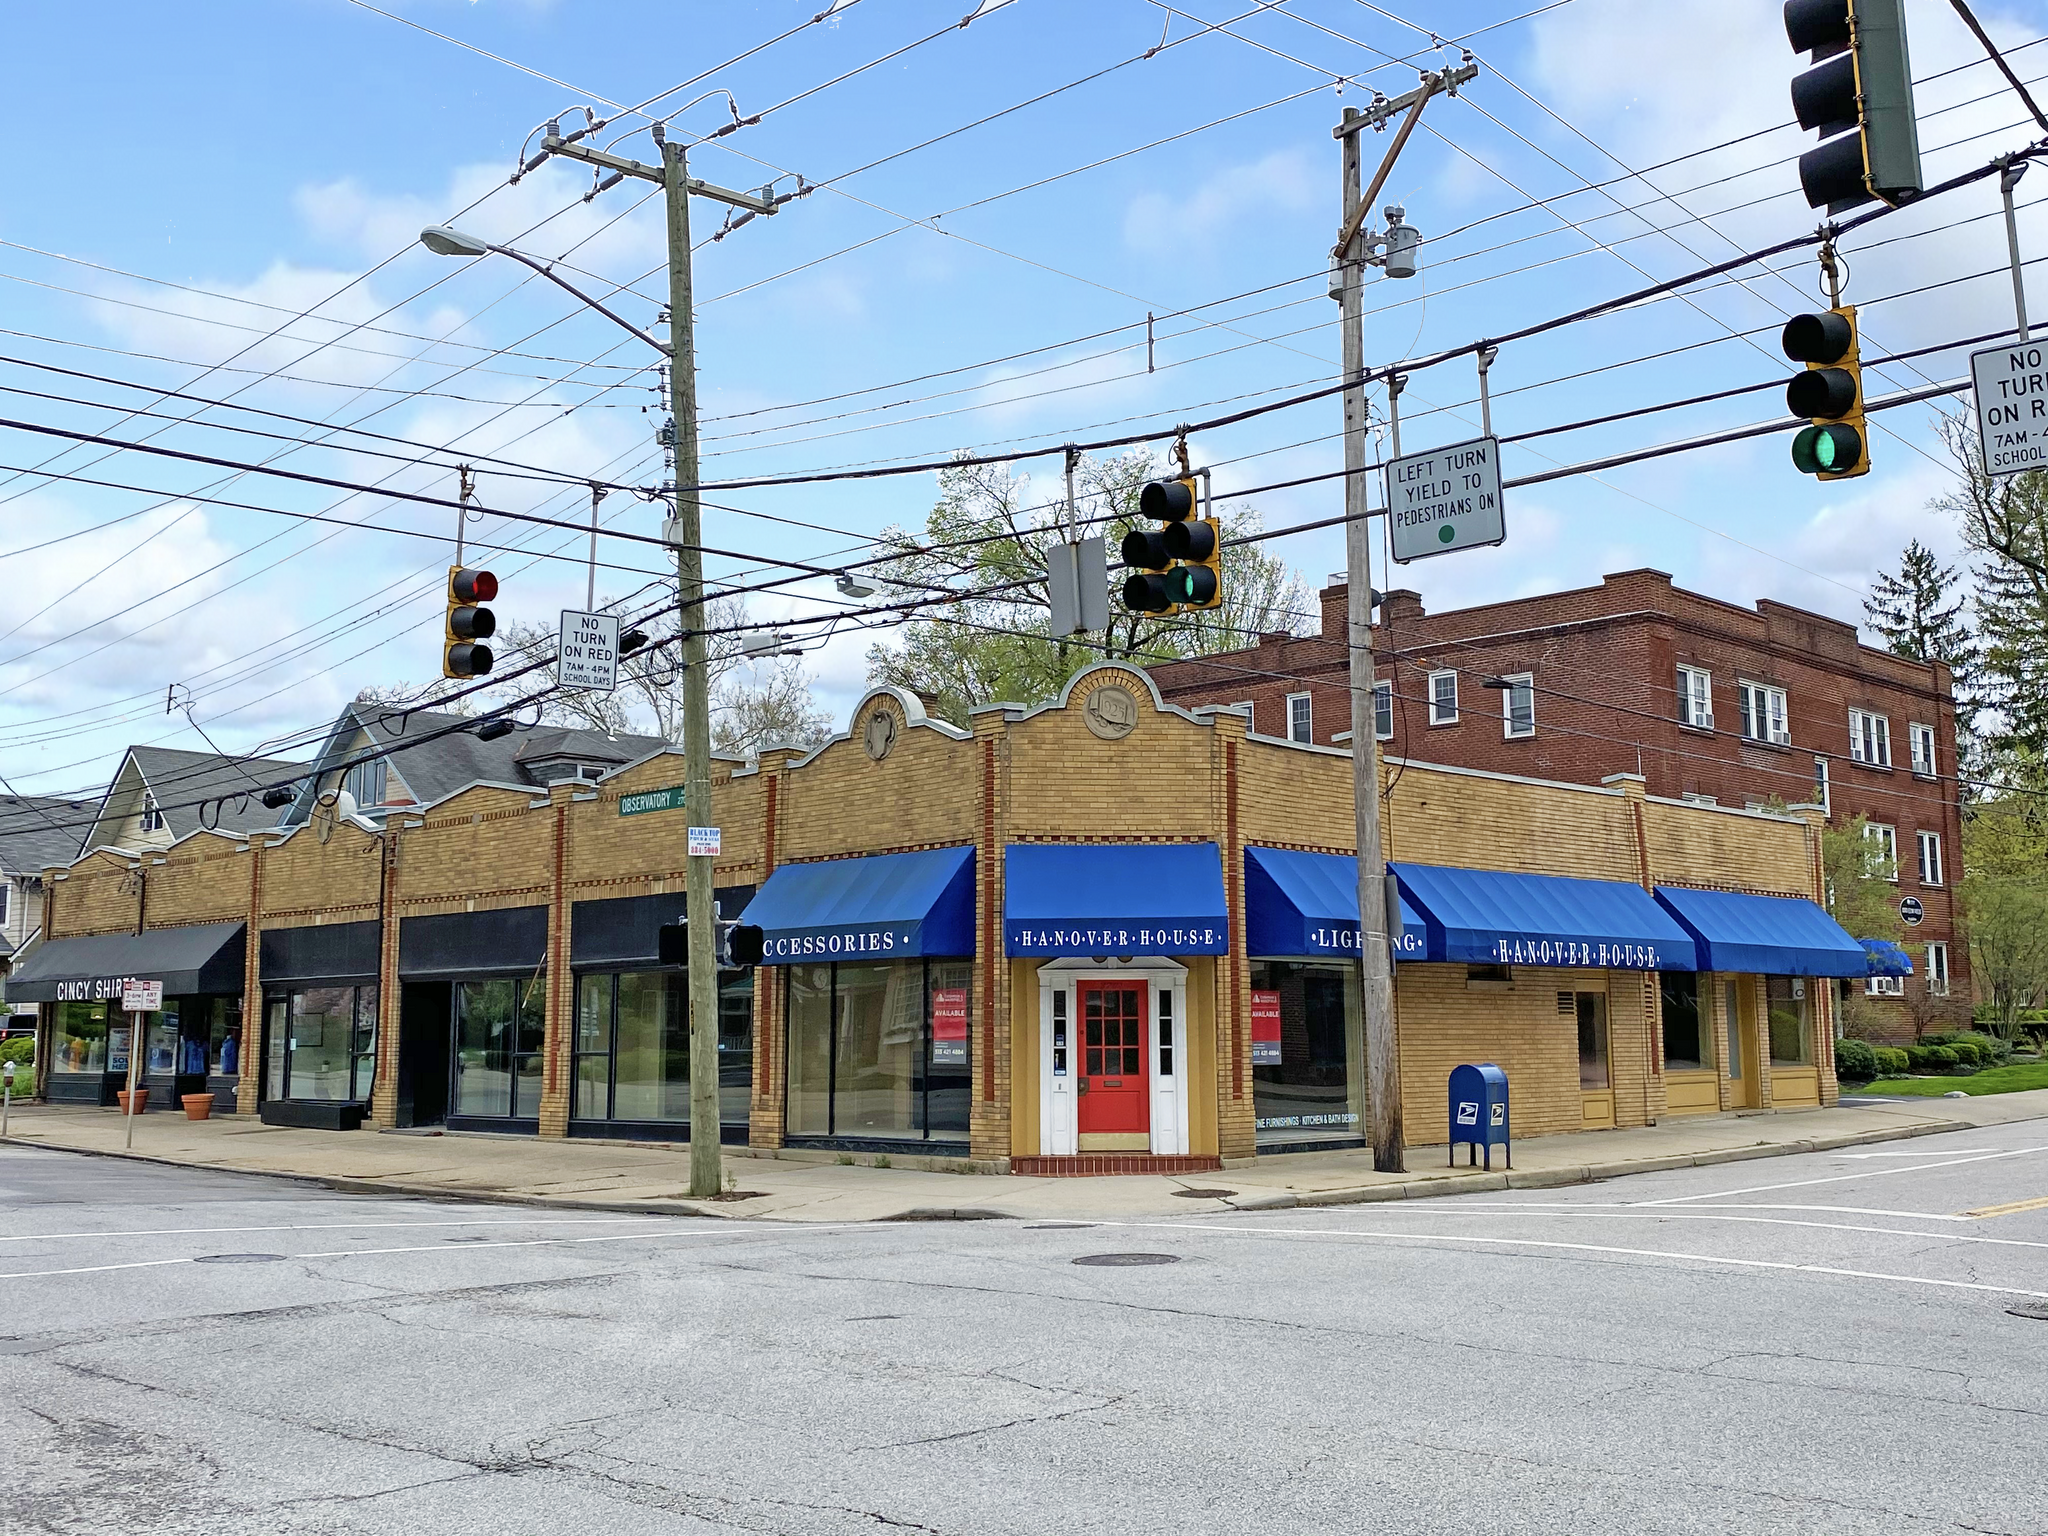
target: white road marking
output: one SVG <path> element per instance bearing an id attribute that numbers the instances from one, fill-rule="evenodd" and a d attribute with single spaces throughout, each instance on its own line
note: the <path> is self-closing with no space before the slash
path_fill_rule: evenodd
<path id="1" fill-rule="evenodd" d="M 1945 1168 L 2048 1151 L 2048 1147 L 2034 1146 L 1997 1152 L 1956 1157 L 1946 1161 L 1918 1164 L 1911 1166 L 1858 1172 L 1810 1179 L 1639 1202 L 1644 1207 L 1674 1205 L 1704 1200 L 1723 1199 L 1739 1195 L 1769 1192 L 1839 1182 L 1933 1171 Z"/>
<path id="2" fill-rule="evenodd" d="M 586 1237 L 480 1242 L 453 1249 L 442 1244 L 367 1250 L 357 1249 L 280 1255 L 284 1262 L 419 1253 L 466 1255 L 493 1249 L 579 1245 L 641 1239 L 718 1236 L 742 1226 L 750 1229 L 766 1226 L 789 1231 L 811 1231 L 880 1230 L 880 1224 L 864 1223 L 795 1227 L 786 1223 L 755 1223 L 720 1222 L 713 1226 L 677 1231 L 655 1231 Z M 0 1280 L 27 1279 L 197 1263 L 197 1256 L 2 1274 Z"/>
<path id="3" fill-rule="evenodd" d="M 538 1224 L 617 1224 L 648 1220 L 648 1215 L 608 1217 L 553 1217 L 539 1216 L 518 1220 L 475 1220 L 407 1222 L 353 1222 L 305 1223 L 253 1226 L 119 1230 L 40 1234 L 0 1234 L 0 1242 L 24 1242 L 174 1235 L 198 1235 L 343 1229 L 523 1226 Z"/>
<path id="4" fill-rule="evenodd" d="M 1931 1157 L 1974 1155 L 1996 1152 L 2002 1149 L 1988 1148 L 1963 1149 L 1896 1150 L 1863 1152 L 1838 1152 L 1827 1155 L 1851 1159 Z"/>
<path id="5" fill-rule="evenodd" d="M 1549 1240 L 1336 1229 L 1253 1228 L 1196 1223 L 1134 1222 L 1102 1221 L 1100 1227 L 1230 1233 L 1255 1237 L 1276 1235 L 1375 1239 L 1414 1243 L 1436 1243 L 1587 1252 L 1619 1256 L 1656 1258 L 1711 1265 L 1846 1277 L 2048 1300 L 2048 1292 L 1998 1285 L 1859 1270 L 1829 1266 Z"/>
<path id="6" fill-rule="evenodd" d="M 1538 1217 L 1582 1216 L 1588 1219 L 1606 1219 L 1656 1221 L 1722 1221 L 1901 1236 L 1942 1242 L 1991 1243 L 1998 1245 L 2048 1249 L 2048 1241 L 1985 1238 L 1940 1230 L 1899 1229 L 1847 1223 L 1790 1220 L 1783 1218 L 1722 1214 L 1734 1210 L 1808 1210 L 1825 1211 L 1832 1208 L 1790 1206 L 1698 1207 L 1681 1210 L 1644 1211 L 1638 1207 L 1601 1206 L 1592 1208 L 1566 1207 L 1529 1212 Z M 1972 1218 L 1945 1216 L 1935 1219 L 1972 1224 Z M 1506 1210 L 1490 1210 L 1483 1214 L 1499 1216 L 1514 1214 Z M 1876 1213 L 1871 1214 L 1911 1214 L 1915 1213 Z"/>
<path id="7" fill-rule="evenodd" d="M 1659 1202 L 1532 1202 L 1483 1201 L 1461 1198 L 1455 1206 L 1436 1202 L 1385 1202 L 1382 1207 L 1386 1214 L 1454 1215 L 1469 1211 L 1479 1215 L 1520 1211 L 1548 1213 L 1583 1211 L 1640 1211 Z M 1971 1216 L 1871 1208 L 1760 1203 L 1742 1203 L 1710 1208 L 1718 1210 L 1794 1211 L 1948 1222 L 1970 1222 Z"/>

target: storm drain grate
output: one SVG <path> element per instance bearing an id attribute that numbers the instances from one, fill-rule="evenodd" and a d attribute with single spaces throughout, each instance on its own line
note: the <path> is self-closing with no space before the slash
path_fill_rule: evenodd
<path id="1" fill-rule="evenodd" d="M 2038 1302 L 2021 1304 L 2007 1309 L 2009 1315 L 2026 1319 L 2048 1321 L 2048 1303 Z"/>
<path id="2" fill-rule="evenodd" d="M 255 1263 L 281 1261 L 285 1259 L 285 1255 L 273 1253 L 226 1253 L 196 1257 L 192 1262 L 206 1264 Z"/>
<path id="3" fill-rule="evenodd" d="M 1073 1265 L 1110 1267 L 1135 1267 L 1171 1264 L 1181 1261 L 1177 1255 L 1138 1252 L 1134 1253 L 1111 1253 L 1079 1256 L 1070 1261 Z"/>
<path id="4" fill-rule="evenodd" d="M 1173 1196 L 1184 1198 L 1223 1199 L 1234 1197 L 1237 1191 L 1217 1188 L 1183 1188 L 1172 1191 Z"/>

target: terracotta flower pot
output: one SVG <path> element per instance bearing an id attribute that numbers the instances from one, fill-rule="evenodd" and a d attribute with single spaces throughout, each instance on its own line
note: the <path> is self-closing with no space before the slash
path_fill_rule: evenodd
<path id="1" fill-rule="evenodd" d="M 147 1108 L 147 1090 L 137 1089 L 132 1096 L 135 1102 L 131 1113 L 142 1114 Z M 117 1090 L 117 1100 L 124 1115 L 131 1114 L 130 1104 L 131 1094 L 128 1090 Z"/>
<path id="2" fill-rule="evenodd" d="M 181 1101 L 188 1120 L 201 1121 L 209 1120 L 215 1096 L 211 1093 L 181 1095 Z"/>

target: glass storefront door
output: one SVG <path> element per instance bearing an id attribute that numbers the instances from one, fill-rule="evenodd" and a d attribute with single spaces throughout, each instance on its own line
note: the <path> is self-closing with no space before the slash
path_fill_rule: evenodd
<path id="1" fill-rule="evenodd" d="M 968 988 L 972 968 L 967 960 L 931 960 L 796 965 L 785 968 L 785 1035 L 788 1069 L 786 1128 L 791 1136 L 856 1142 L 965 1141 L 968 1132 L 971 1091 Z"/>
<path id="2" fill-rule="evenodd" d="M 674 970 L 585 974 L 578 977 L 573 1120 L 686 1126 L 690 1116 L 690 1050 L 686 972 Z M 721 1125 L 743 1129 L 748 1124 L 753 1076 L 753 972 L 722 974 L 718 994 L 718 1058 Z"/>
<path id="3" fill-rule="evenodd" d="M 545 983 L 529 979 L 497 978 L 488 980 L 458 982 L 453 986 L 455 1087 L 453 1113 L 464 1118 L 535 1119 L 539 1110 L 545 1025 Z"/>
<path id="4" fill-rule="evenodd" d="M 1362 1122 L 1363 1046 L 1358 970 L 1355 964 L 1265 960 L 1251 963 L 1252 1057 L 1256 1140 L 1261 1148 L 1358 1138 Z"/>

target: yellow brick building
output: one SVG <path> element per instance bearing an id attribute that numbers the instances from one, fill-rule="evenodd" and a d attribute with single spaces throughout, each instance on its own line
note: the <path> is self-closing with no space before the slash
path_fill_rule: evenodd
<path id="1" fill-rule="evenodd" d="M 912 695 L 876 689 L 826 745 L 716 765 L 720 915 L 762 929 L 765 963 L 721 974 L 719 1022 L 723 1135 L 732 1143 L 944 1158 L 1052 1172 L 1214 1168 L 1223 1159 L 1358 1142 L 1365 1122 L 1350 757 L 1339 750 L 1250 735 L 1241 711 L 1164 706 L 1144 672 L 1109 664 L 1084 670 L 1047 706 L 981 708 L 966 731 L 928 717 Z M 41 1004 L 46 1091 L 52 1098 L 108 1103 L 130 1063 L 119 981 L 147 974 L 166 981 L 164 1011 L 145 1016 L 139 1069 L 157 1103 L 211 1091 L 218 1109 L 294 1124 L 404 1126 L 681 1140 L 689 1108 L 686 995 L 662 932 L 682 922 L 685 831 L 681 754 L 660 750 L 596 782 L 472 786 L 373 822 L 331 802 L 290 832 L 195 833 L 159 851 L 99 850 L 45 880 L 45 946 L 9 992 Z M 1450 1132 L 1447 1075 L 1462 1062 L 1505 1069 L 1516 1136 L 1644 1124 L 1672 1115 L 1834 1101 L 1832 976 L 1861 975 L 1862 952 L 1817 909 L 1819 811 L 1772 814 L 1653 800 L 1626 774 L 1595 788 L 1389 759 L 1383 766 L 1385 842 L 1404 912 L 1395 1002 L 1408 1142 L 1441 1144 Z"/>

